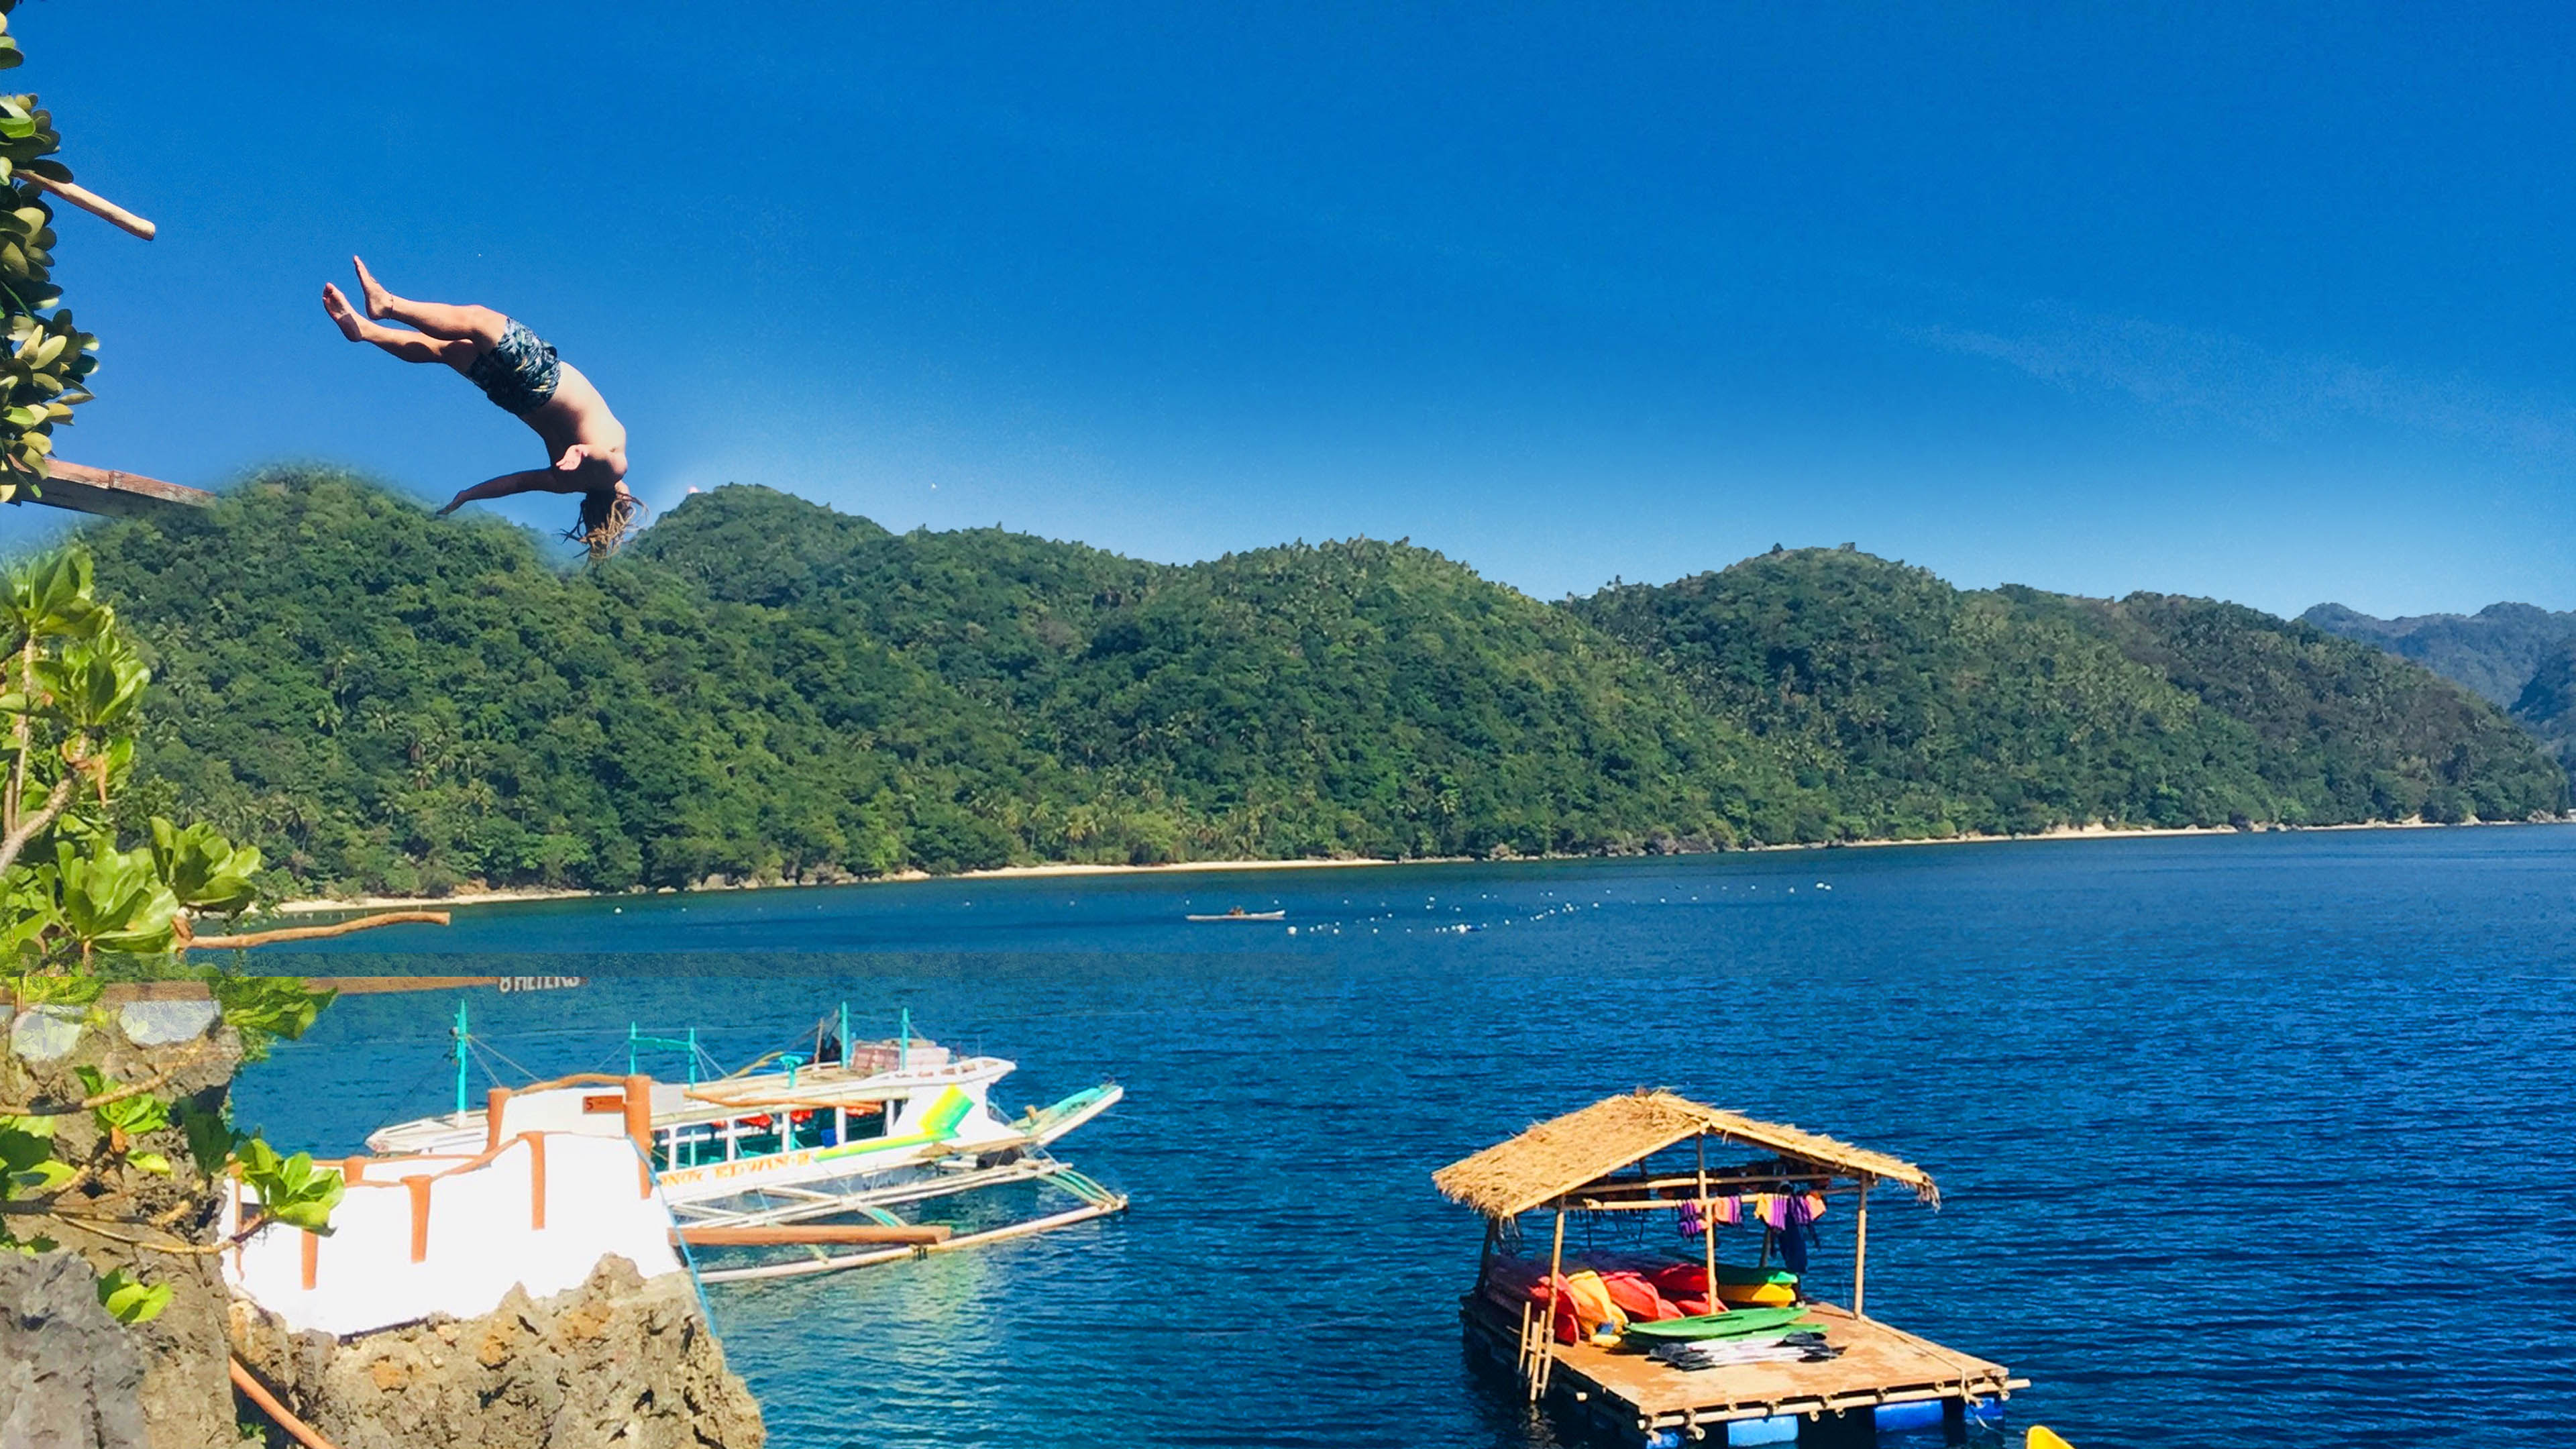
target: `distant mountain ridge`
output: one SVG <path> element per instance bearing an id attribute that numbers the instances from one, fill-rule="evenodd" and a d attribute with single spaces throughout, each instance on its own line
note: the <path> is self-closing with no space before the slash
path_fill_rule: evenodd
<path id="1" fill-rule="evenodd" d="M 2576 611 L 2553 612 L 2525 603 L 2499 602 L 2470 615 L 2438 614 L 2381 619 L 2332 603 L 2318 604 L 2299 616 L 2301 621 L 2339 636 L 2367 643 L 2418 662 L 2502 707 L 2513 708 L 2544 659 L 2576 638 Z"/>
<path id="2" fill-rule="evenodd" d="M 690 497 L 602 568 L 554 568 L 531 533 L 488 519 L 433 520 L 418 505 L 338 474 L 271 474 L 200 514 L 90 528 L 101 586 L 159 661 L 153 726 L 138 762 L 137 809 L 188 808 L 266 846 L 297 889 L 436 893 L 472 882 L 620 889 L 731 879 L 816 880 L 1021 863 L 1622 852 L 2120 826 L 2529 818 L 2565 807 L 2563 772 L 2491 705 L 2403 659 L 2247 608 L 2157 595 L 2091 601 L 2014 588 L 1960 592 L 1922 570 L 1848 550 L 1784 550 L 1694 578 L 1545 605 L 1429 550 L 1366 539 L 1286 545 L 1173 566 L 999 530 L 904 534 L 759 486 Z"/>

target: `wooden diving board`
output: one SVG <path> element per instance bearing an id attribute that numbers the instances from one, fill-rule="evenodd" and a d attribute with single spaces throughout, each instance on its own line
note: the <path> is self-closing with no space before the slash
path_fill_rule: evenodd
<path id="1" fill-rule="evenodd" d="M 32 502 L 95 515 L 121 517 L 150 516 L 180 507 L 207 507 L 218 499 L 215 493 L 121 471 L 94 468 L 55 458 L 50 465 L 50 476 L 32 491 L 22 486 L 12 503 Z"/>

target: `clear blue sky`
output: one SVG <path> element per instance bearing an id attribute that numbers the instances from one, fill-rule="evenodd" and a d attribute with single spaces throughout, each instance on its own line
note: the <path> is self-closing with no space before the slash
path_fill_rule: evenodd
<path id="1" fill-rule="evenodd" d="M 2328 598 L 2380 613 L 2472 608 L 2503 597 L 2576 607 L 2576 380 L 2569 12 L 2448 7 L 2111 7 L 1119 6 L 192 5 L 46 0 L 12 20 L 81 179 L 163 224 L 148 246 L 67 214 L 57 273 L 79 318 L 105 339 L 98 397 L 62 442 L 69 458 L 213 486 L 283 458 L 350 463 L 427 498 L 542 459 L 532 436 L 455 377 L 342 343 L 314 300 L 355 250 L 411 295 L 486 302 L 527 320 L 598 381 L 633 431 L 634 486 L 657 506 L 725 480 L 766 482 L 905 529 L 994 523 L 1174 561 L 1300 537 L 1409 536 L 1541 597 L 1717 567 L 1773 544 L 1857 543 L 1969 584 L 2211 593 L 2287 613 Z M 569 504 L 551 499 L 508 512 L 552 526 Z"/>

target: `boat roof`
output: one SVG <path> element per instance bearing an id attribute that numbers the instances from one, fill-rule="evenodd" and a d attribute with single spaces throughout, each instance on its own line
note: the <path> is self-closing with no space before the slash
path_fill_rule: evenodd
<path id="1" fill-rule="evenodd" d="M 1640 1089 L 1534 1125 L 1521 1134 L 1437 1171 L 1433 1181 L 1443 1194 L 1493 1219 L 1509 1218 L 1593 1186 L 1659 1152 L 1700 1136 L 1767 1151 L 1819 1175 L 1897 1182 L 1913 1188 L 1920 1199 L 1938 1205 L 1940 1192 L 1929 1174 L 1913 1163 L 1785 1124 L 1767 1122 L 1689 1100 L 1667 1091 Z"/>

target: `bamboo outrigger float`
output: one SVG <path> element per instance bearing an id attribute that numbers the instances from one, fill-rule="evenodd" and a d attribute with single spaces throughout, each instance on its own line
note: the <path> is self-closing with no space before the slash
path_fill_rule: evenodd
<path id="1" fill-rule="evenodd" d="M 1866 1316 L 1865 1299 L 1869 1195 L 1880 1182 L 1897 1184 L 1937 1207 L 1938 1186 L 1915 1164 L 1781 1124 L 1763 1122 L 1661 1092 L 1636 1092 L 1559 1117 L 1435 1173 L 1438 1189 L 1488 1219 L 1476 1286 L 1461 1302 L 1469 1348 L 1515 1373 L 1532 1403 L 1547 1405 L 1620 1442 L 1663 1449 L 1701 1440 L 1734 1444 L 1869 1440 L 1879 1429 L 1961 1427 L 1969 1415 L 2028 1384 L 2001 1365 L 1971 1357 Z M 1795 1299 L 1796 1307 L 1746 1311 L 1739 1305 L 1792 1301 L 1795 1278 L 1767 1270 L 1774 1246 L 1790 1248 L 1829 1197 L 1848 1201 L 1853 1222 L 1850 1306 Z M 1697 1257 L 1568 1256 L 1568 1219 L 1590 1228 L 1640 1226 L 1642 1213 L 1696 1219 Z M 1763 1225 L 1762 1264 L 1753 1271 L 1719 1263 L 1718 1226 L 1749 1204 L 1791 1226 Z M 1602 1279 L 1588 1268 L 1613 1261 L 1617 1289 L 1642 1295 L 1649 1311 L 1631 1324 L 1615 1304 L 1598 1320 L 1575 1307 Z M 1698 1285 L 1702 1317 L 1673 1317 L 1651 1281 Z M 1521 1253 L 1525 1225 L 1547 1232 L 1535 1252 Z M 1697 1358 L 1679 1346 L 1705 1332 Z M 1649 1338 L 1670 1348 L 1640 1351 Z"/>

